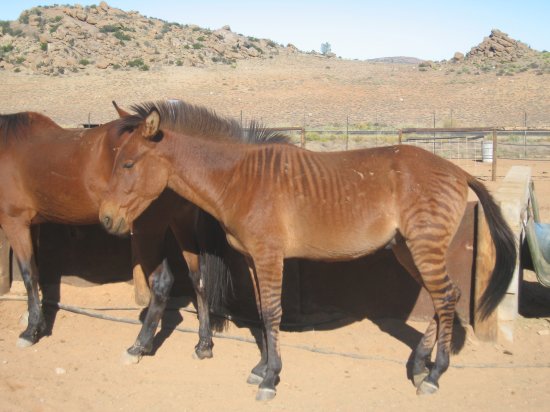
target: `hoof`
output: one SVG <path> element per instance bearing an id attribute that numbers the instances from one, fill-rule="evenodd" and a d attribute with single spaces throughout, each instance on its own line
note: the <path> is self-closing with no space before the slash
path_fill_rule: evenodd
<path id="1" fill-rule="evenodd" d="M 127 351 L 124 351 L 122 355 L 122 360 L 123 364 L 127 365 L 138 364 L 140 361 L 142 356 L 140 355 L 136 355 L 132 354 Z"/>
<path id="2" fill-rule="evenodd" d="M 195 359 L 200 360 L 205 359 L 209 359 L 213 357 L 213 355 L 212 350 L 197 350 L 197 349 L 193 352 L 192 357 Z"/>
<path id="3" fill-rule="evenodd" d="M 413 382 L 415 387 L 418 388 L 422 383 L 429 373 L 428 369 L 425 369 L 425 370 L 413 376 Z"/>
<path id="4" fill-rule="evenodd" d="M 276 395 L 276 391 L 273 389 L 264 388 L 260 388 L 257 393 L 256 398 L 257 401 L 267 401 L 273 399 Z"/>
<path id="5" fill-rule="evenodd" d="M 250 374 L 247 380 L 247 383 L 253 385 L 258 385 L 263 381 L 263 377 L 260 376 L 254 373 L 250 373 Z"/>
<path id="6" fill-rule="evenodd" d="M 438 385 L 434 384 L 425 380 L 420 383 L 417 389 L 417 395 L 430 395 L 435 393 L 439 390 Z"/>
<path id="7" fill-rule="evenodd" d="M 31 346 L 34 345 L 34 342 L 33 342 L 21 337 L 17 340 L 16 345 L 19 348 L 26 348 Z"/>

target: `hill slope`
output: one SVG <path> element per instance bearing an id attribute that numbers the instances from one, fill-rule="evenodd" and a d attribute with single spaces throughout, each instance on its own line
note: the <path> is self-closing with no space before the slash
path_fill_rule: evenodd
<path id="1" fill-rule="evenodd" d="M 0 67 L 9 70 L 50 74 L 62 74 L 70 71 L 75 72 L 92 67 L 103 69 L 135 68 L 145 70 L 157 66 L 202 66 L 214 64 L 233 64 L 239 60 L 250 58 L 267 58 L 283 53 L 298 53 L 297 49 L 291 45 L 286 46 L 279 45 L 270 40 L 248 37 L 232 32 L 229 26 L 213 31 L 196 26 L 171 23 L 155 18 L 148 18 L 134 11 L 127 12 L 107 5 L 104 1 L 97 6 L 83 7 L 79 5 L 68 6 L 37 7 L 23 12 L 17 22 L 2 22 L 0 38 Z"/>

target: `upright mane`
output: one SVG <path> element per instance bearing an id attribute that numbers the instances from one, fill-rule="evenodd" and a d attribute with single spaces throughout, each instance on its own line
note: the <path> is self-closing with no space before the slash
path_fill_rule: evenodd
<path id="1" fill-rule="evenodd" d="M 30 134 L 29 131 L 32 127 L 37 127 L 36 122 L 43 122 L 45 126 L 61 127 L 48 117 L 35 112 L 20 112 L 14 114 L 0 115 L 0 145 L 7 145 L 10 141 L 27 139 Z"/>
<path id="2" fill-rule="evenodd" d="M 268 129 L 255 121 L 251 121 L 248 128 L 243 128 L 236 120 L 218 115 L 213 111 L 205 107 L 186 103 L 180 100 L 164 100 L 166 101 L 148 102 L 132 106 L 132 110 L 136 112 L 136 119 L 127 118 L 126 129 L 134 127 L 136 123 L 144 119 L 154 108 L 161 114 L 161 128 L 165 128 L 176 132 L 211 138 L 229 138 L 252 144 L 265 143 L 290 143 L 290 138 L 284 134 Z"/>

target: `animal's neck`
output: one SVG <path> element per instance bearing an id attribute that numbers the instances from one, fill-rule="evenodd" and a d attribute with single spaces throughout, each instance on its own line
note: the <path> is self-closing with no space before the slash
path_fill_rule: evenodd
<path id="1" fill-rule="evenodd" d="M 167 186 L 180 195 L 209 213 L 215 217 L 219 217 L 220 212 L 224 207 L 221 203 L 223 199 L 223 195 L 228 186 L 235 167 L 244 154 L 248 146 L 244 144 L 235 143 L 226 141 L 222 142 L 217 142 L 207 139 L 188 136 L 181 136 L 172 139 L 163 146 L 164 155 L 172 165 L 172 169 Z"/>

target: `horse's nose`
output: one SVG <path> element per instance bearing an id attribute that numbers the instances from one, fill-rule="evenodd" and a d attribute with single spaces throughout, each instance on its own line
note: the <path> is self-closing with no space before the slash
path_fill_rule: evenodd
<path id="1" fill-rule="evenodd" d="M 112 218 L 108 215 L 104 215 L 102 219 L 102 222 L 105 228 L 109 230 L 110 229 L 111 229 L 113 222 Z"/>

